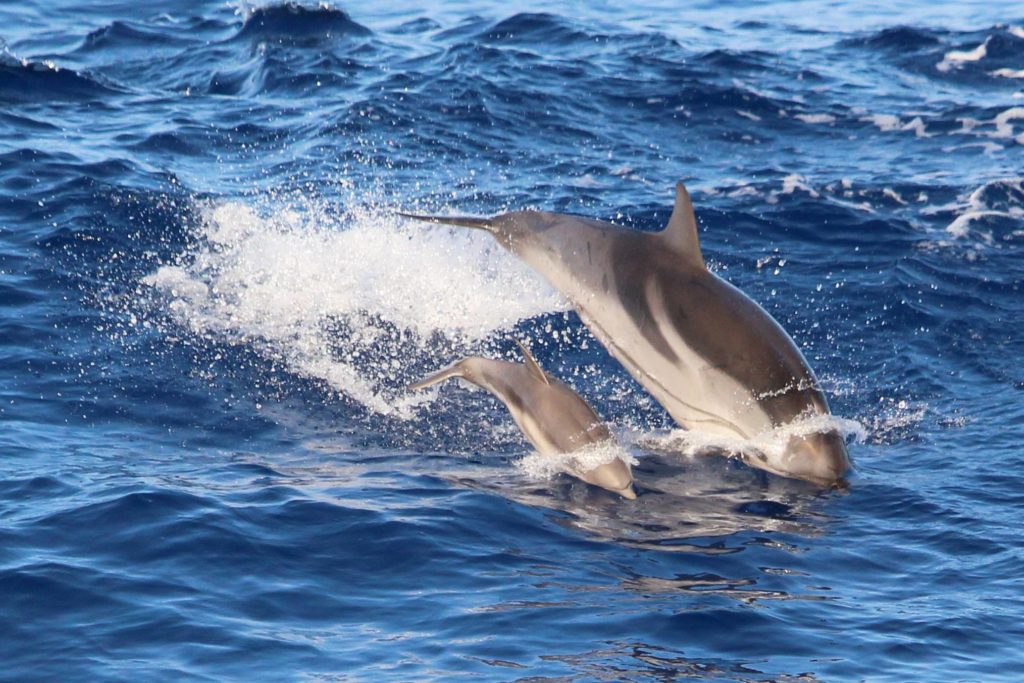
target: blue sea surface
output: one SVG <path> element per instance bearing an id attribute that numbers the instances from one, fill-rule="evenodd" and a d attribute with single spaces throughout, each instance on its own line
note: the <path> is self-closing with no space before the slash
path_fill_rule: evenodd
<path id="1" fill-rule="evenodd" d="M 621 4 L 556 0 L 532 7 L 484 0 L 423 3 L 19 0 L 0 4 L 0 679 L 8 681 L 434 680 L 1021 681 L 1024 659 L 1024 5 L 995 2 L 840 2 L 827 0 Z M 667 220 L 677 179 L 691 188 L 708 265 L 770 311 L 791 334 L 820 378 L 855 462 L 848 489 L 828 491 L 704 453 L 599 345 L 560 296 L 484 234 L 407 222 L 396 211 L 485 214 L 529 207 L 591 216 L 641 230 L 658 230 Z M 542 364 L 590 401 L 631 454 L 643 495 L 629 502 L 544 468 L 496 399 L 455 385 L 413 396 L 405 385 L 470 353 L 515 359 L 515 339 L 528 340 Z"/>

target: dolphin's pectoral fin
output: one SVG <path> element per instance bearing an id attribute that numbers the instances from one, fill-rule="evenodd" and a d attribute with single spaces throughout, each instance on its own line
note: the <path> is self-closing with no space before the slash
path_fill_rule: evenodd
<path id="1" fill-rule="evenodd" d="M 548 377 L 539 364 L 524 344 L 517 340 L 516 343 L 519 347 L 524 357 L 525 363 L 531 375 L 545 384 L 550 384 Z"/>
<path id="2" fill-rule="evenodd" d="M 415 383 L 411 384 L 406 388 L 410 391 L 417 391 L 428 387 L 454 377 L 464 377 L 464 369 L 461 363 L 457 363 L 448 368 L 427 377 Z"/>
<path id="3" fill-rule="evenodd" d="M 691 199 L 684 185 L 680 182 L 676 186 L 676 198 L 674 208 L 667 226 L 660 234 L 663 240 L 669 248 L 682 256 L 692 265 L 704 268 L 705 265 L 700 246 L 695 215 Z"/>
<path id="4" fill-rule="evenodd" d="M 489 218 L 485 218 L 466 216 L 444 216 L 422 215 L 398 212 L 398 215 L 403 217 L 421 221 L 441 224 L 454 225 L 493 232 L 494 231 L 493 220 Z"/>

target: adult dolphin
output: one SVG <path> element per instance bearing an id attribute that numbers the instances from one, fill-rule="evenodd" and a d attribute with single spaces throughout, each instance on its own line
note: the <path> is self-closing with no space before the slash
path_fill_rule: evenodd
<path id="1" fill-rule="evenodd" d="M 450 367 L 411 385 L 408 389 L 416 391 L 451 378 L 461 378 L 489 391 L 504 403 L 523 433 L 535 448 L 544 456 L 577 452 L 588 447 L 614 443 L 611 433 L 592 408 L 575 392 L 557 379 L 545 373 L 527 349 L 519 344 L 525 360 L 522 364 L 473 356 L 459 361 Z M 611 491 L 628 499 L 636 499 L 630 466 L 621 459 L 616 457 L 593 468 L 573 470 L 572 474 L 585 482 Z"/>
<path id="2" fill-rule="evenodd" d="M 686 188 L 678 183 L 674 210 L 666 228 L 658 233 L 639 232 L 597 220 L 541 211 L 516 211 L 487 218 L 402 215 L 409 218 L 484 230 L 492 234 L 499 244 L 533 267 L 570 301 L 596 337 L 684 428 L 748 440 L 803 418 L 830 414 L 828 405 L 807 362 L 783 328 L 753 300 L 706 268 L 699 242 L 693 206 Z M 844 440 L 835 429 L 805 433 L 797 429 L 782 449 L 744 450 L 743 459 L 751 466 L 825 486 L 836 484 L 850 467 Z"/>

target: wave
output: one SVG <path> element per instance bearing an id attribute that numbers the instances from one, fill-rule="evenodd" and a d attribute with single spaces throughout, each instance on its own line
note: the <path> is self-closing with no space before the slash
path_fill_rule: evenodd
<path id="1" fill-rule="evenodd" d="M 99 100 L 122 92 L 120 88 L 93 75 L 60 66 L 49 60 L 41 62 L 19 59 L 9 52 L 0 52 L 0 98 L 10 102 L 52 101 L 57 100 Z"/>
<path id="2" fill-rule="evenodd" d="M 323 89 L 341 91 L 350 86 L 367 68 L 361 61 L 349 56 L 341 58 L 329 53 L 320 54 L 313 57 L 299 57 L 295 55 L 284 55 L 279 52 L 266 52 L 246 62 L 230 66 L 223 66 L 211 75 L 205 91 L 214 94 L 256 96 L 267 93 L 274 93 L 295 96 L 309 96 Z"/>
<path id="3" fill-rule="evenodd" d="M 940 38 L 933 32 L 925 29 L 908 26 L 897 26 L 886 28 L 876 32 L 842 41 L 840 45 L 852 47 L 860 47 L 895 51 L 916 50 L 935 46 L 941 44 Z"/>
<path id="4" fill-rule="evenodd" d="M 983 31 L 961 32 L 942 32 L 907 26 L 893 27 L 838 42 L 839 47 L 877 52 L 882 59 L 929 78 L 965 83 L 987 83 L 1000 86 L 1000 81 L 1024 77 L 1024 30 L 1014 26 L 997 25 Z"/>
<path id="5" fill-rule="evenodd" d="M 969 42 L 964 42 L 952 49 L 943 52 L 940 60 L 934 63 L 934 69 L 942 75 L 953 78 L 972 78 L 976 77 L 1003 78 L 1011 76 L 1024 67 L 1024 37 L 1013 31 L 1012 27 L 1000 26 L 992 28 L 982 39 Z"/>
<path id="6" fill-rule="evenodd" d="M 1001 241 L 1020 241 L 1024 236 L 1024 178 L 1012 178 L 993 181 L 983 184 L 968 195 L 966 201 L 952 207 L 959 214 L 944 230 L 955 239 L 969 238 L 989 244 L 995 244 Z"/>
<path id="7" fill-rule="evenodd" d="M 558 44 L 562 45 L 566 42 L 574 42 L 580 40 L 594 40 L 593 36 L 570 25 L 569 21 L 560 17 L 545 13 L 520 13 L 498 22 L 482 33 L 480 37 L 489 41 L 513 43 L 541 43 L 545 45 Z"/>
<path id="8" fill-rule="evenodd" d="M 588 55 L 597 55 L 612 46 L 624 57 L 656 61 L 663 52 L 682 49 L 675 40 L 659 32 L 618 30 L 608 31 L 569 18 L 546 13 L 519 13 L 495 23 L 475 21 L 439 33 L 438 37 L 450 38 L 480 46 L 484 45 L 507 49 L 536 47 L 540 54 L 571 50 L 570 58 L 574 61 L 588 61 Z M 522 50 L 519 54 L 523 57 L 535 55 Z"/>
<path id="9" fill-rule="evenodd" d="M 777 57 L 769 53 L 759 50 L 740 50 L 716 49 L 697 56 L 698 61 L 715 68 L 730 71 L 743 71 L 747 72 L 758 71 L 763 71 L 771 68 L 771 64 Z"/>
<path id="10" fill-rule="evenodd" d="M 127 21 L 115 21 L 110 24 L 90 32 L 83 40 L 81 46 L 74 52 L 100 52 L 110 50 L 151 50 L 159 46 L 184 44 L 186 41 L 165 30 L 143 28 Z"/>
<path id="11" fill-rule="evenodd" d="M 279 42 L 299 41 L 304 42 L 323 40 L 348 36 L 368 36 L 372 34 L 371 30 L 355 21 L 344 11 L 323 3 L 311 8 L 291 1 L 283 4 L 273 4 L 249 10 L 245 15 L 243 24 L 234 38 L 261 39 L 269 39 Z"/>

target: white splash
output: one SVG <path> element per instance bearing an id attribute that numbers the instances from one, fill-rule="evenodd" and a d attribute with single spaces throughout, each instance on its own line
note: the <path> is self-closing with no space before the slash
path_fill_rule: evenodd
<path id="1" fill-rule="evenodd" d="M 675 452 L 688 456 L 702 455 L 710 452 L 725 453 L 734 456 L 747 456 L 766 455 L 770 461 L 783 460 L 790 439 L 816 433 L 837 432 L 845 439 L 858 443 L 865 441 L 869 434 L 862 424 L 856 421 L 831 415 L 815 415 L 808 417 L 801 417 L 788 424 L 767 431 L 748 439 L 711 434 L 694 430 L 676 429 L 665 435 L 644 439 L 641 444 L 654 450 Z"/>
<path id="2" fill-rule="evenodd" d="M 884 397 L 879 400 L 878 412 L 870 418 L 872 440 L 876 442 L 886 442 L 892 439 L 905 430 L 914 428 L 923 421 L 929 410 L 928 406 L 924 403 Z"/>
<path id="3" fill-rule="evenodd" d="M 554 455 L 545 455 L 535 452 L 530 453 L 516 462 L 516 467 L 530 480 L 542 480 L 549 479 L 560 473 L 564 473 L 576 476 L 590 471 L 619 459 L 631 466 L 637 465 L 638 461 L 623 447 L 611 439 L 598 443 L 592 444 L 574 452 Z"/>
<path id="4" fill-rule="evenodd" d="M 408 222 L 385 213 L 363 210 L 340 216 L 323 207 L 281 208 L 264 217 L 242 202 L 225 202 L 205 208 L 197 247 L 173 265 L 165 265 L 142 280 L 160 295 L 176 322 L 194 334 L 219 342 L 248 345 L 296 374 L 325 381 L 331 388 L 380 413 L 411 418 L 412 407 L 428 399 L 404 395 L 404 367 L 439 345 L 467 347 L 534 315 L 568 308 L 563 300 L 528 269 L 497 246 L 487 234 Z"/>
<path id="5" fill-rule="evenodd" d="M 996 77 L 1016 79 L 1024 79 L 1024 69 L 1015 70 L 1010 68 L 999 68 L 988 73 L 992 76 Z"/>

